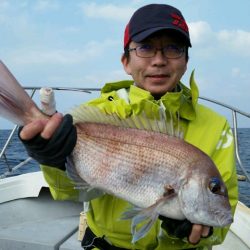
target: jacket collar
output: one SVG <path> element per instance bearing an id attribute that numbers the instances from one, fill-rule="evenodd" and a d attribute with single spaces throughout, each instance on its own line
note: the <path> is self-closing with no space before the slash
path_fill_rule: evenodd
<path id="1" fill-rule="evenodd" d="M 101 91 L 103 93 L 107 93 L 112 91 L 116 91 L 122 88 L 129 89 L 129 98 L 131 105 L 138 106 L 139 103 L 147 101 L 150 101 L 156 104 L 157 106 L 163 104 L 167 110 L 173 114 L 179 113 L 180 117 L 187 120 L 194 120 L 196 117 L 196 105 L 198 101 L 199 91 L 196 83 L 194 79 L 194 70 L 190 77 L 190 89 L 181 82 L 179 82 L 177 86 L 176 91 L 172 92 L 168 92 L 164 95 L 158 100 L 154 100 L 154 97 L 147 91 L 142 89 L 135 86 L 133 81 L 128 80 L 105 84 Z"/>

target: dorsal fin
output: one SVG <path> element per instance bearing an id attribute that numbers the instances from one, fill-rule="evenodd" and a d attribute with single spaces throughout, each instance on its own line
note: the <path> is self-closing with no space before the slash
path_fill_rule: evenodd
<path id="1" fill-rule="evenodd" d="M 74 123 L 75 124 L 83 122 L 90 122 L 108 124 L 122 127 L 142 129 L 166 134 L 180 138 L 183 138 L 183 134 L 180 128 L 179 123 L 179 118 L 177 126 L 174 126 L 172 115 L 170 114 L 168 119 L 164 108 L 160 107 L 159 112 L 158 119 L 153 119 L 148 117 L 146 113 L 143 111 L 139 114 L 133 114 L 129 117 L 122 119 L 119 115 L 115 113 L 109 114 L 95 106 L 87 105 L 83 104 L 73 109 L 70 113 L 73 117 Z"/>

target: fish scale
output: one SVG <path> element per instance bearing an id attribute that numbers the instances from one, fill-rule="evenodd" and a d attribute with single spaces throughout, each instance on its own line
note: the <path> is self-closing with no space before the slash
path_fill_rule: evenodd
<path id="1" fill-rule="evenodd" d="M 156 162 L 158 161 L 162 162 L 163 157 L 160 156 L 158 151 L 154 149 L 147 149 L 145 146 L 141 148 L 140 146 L 123 143 L 122 142 L 123 137 L 116 140 L 121 142 L 122 149 L 118 146 L 116 141 L 105 139 L 106 140 L 100 139 L 98 142 L 95 136 L 92 140 L 89 138 L 81 138 L 75 150 L 79 147 L 82 153 L 76 153 L 76 155 L 81 155 L 81 159 L 76 158 L 75 162 L 82 162 L 81 166 L 85 165 L 81 175 L 83 179 L 89 180 L 88 172 L 92 176 L 96 176 L 107 181 L 104 185 L 111 190 L 115 190 L 118 192 L 126 192 L 127 198 L 131 195 L 131 191 L 134 190 L 136 194 L 146 198 L 148 193 L 149 188 L 154 187 L 157 182 L 153 182 L 154 179 L 162 179 L 162 176 L 171 176 L 171 173 L 168 173 L 170 168 L 161 168 L 162 164 Z M 103 165 L 103 158 L 108 151 L 115 151 L 108 156 L 110 162 L 108 166 L 108 170 L 104 168 L 108 165 L 107 164 Z M 154 164 L 157 168 L 152 169 L 152 156 L 154 154 L 153 160 L 156 159 Z M 142 154 L 141 157 L 133 153 L 138 151 L 138 147 Z M 138 183 L 145 183 L 143 190 Z M 151 204 L 156 200 L 153 195 L 151 199 Z M 165 175 L 155 175 L 159 172 Z M 110 178 L 106 179 L 107 172 Z M 140 193 L 135 191 L 139 188 Z M 162 187 L 162 195 L 164 191 Z M 93 178 L 89 181 L 92 182 Z"/>
<path id="2" fill-rule="evenodd" d="M 117 133 L 109 133 L 106 126 L 102 131 L 106 130 L 106 134 L 93 133 L 92 137 L 89 136 L 88 123 L 81 126 L 87 128 L 84 134 L 81 130 L 80 138 L 76 147 L 76 166 L 79 164 L 83 166 L 80 176 L 93 185 L 100 187 L 105 187 L 107 191 L 111 192 L 115 189 L 117 193 L 122 193 L 121 198 L 128 200 L 139 206 L 144 205 L 150 206 L 156 202 L 164 193 L 164 186 L 168 184 L 172 184 L 174 179 L 180 170 L 176 172 L 176 165 L 184 165 L 178 158 L 179 150 L 173 150 L 173 147 L 166 147 L 159 151 L 155 144 L 153 149 L 151 144 L 146 144 L 144 140 L 137 141 L 134 145 L 130 135 L 124 137 Z M 98 125 L 89 124 L 89 127 L 96 126 L 92 131 L 98 131 Z M 152 133 L 145 132 L 147 139 L 152 137 Z M 104 156 L 110 161 L 103 164 Z M 122 131 L 126 132 L 127 128 Z M 91 179 L 90 176 L 95 177 Z"/>

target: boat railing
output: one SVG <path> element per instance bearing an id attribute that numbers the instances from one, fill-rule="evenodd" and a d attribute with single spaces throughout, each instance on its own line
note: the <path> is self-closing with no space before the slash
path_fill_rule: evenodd
<path id="1" fill-rule="evenodd" d="M 233 134 L 235 141 L 235 153 L 238 164 L 240 168 L 244 174 L 245 179 L 249 181 L 250 184 L 250 177 L 246 170 L 246 169 L 241 160 L 241 157 L 239 152 L 238 133 L 238 114 L 239 114 L 247 118 L 250 118 L 250 114 L 240 110 L 232 106 L 226 104 L 219 101 L 204 97 L 199 97 L 200 99 L 220 106 L 231 111 L 232 113 L 232 124 Z M 18 169 L 25 165 L 30 161 L 33 159 L 29 157 L 20 163 L 13 167 L 8 163 L 8 160 L 5 153 L 13 137 L 18 126 L 16 124 L 12 130 L 7 139 L 0 153 L 0 159 L 4 160 L 8 169 L 6 172 L 1 175 L 0 174 L 0 179 L 8 176 Z M 101 90 L 98 88 L 81 88 L 61 87 L 53 87 L 53 90 L 58 91 L 72 91 L 83 92 L 88 94 L 92 94 L 94 92 L 98 92 Z M 27 90 L 31 92 L 30 96 L 33 97 L 36 91 L 40 89 L 42 87 L 23 87 Z"/>

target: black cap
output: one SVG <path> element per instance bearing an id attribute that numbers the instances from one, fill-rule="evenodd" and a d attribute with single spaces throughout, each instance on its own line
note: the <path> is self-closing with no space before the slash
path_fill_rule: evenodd
<path id="1" fill-rule="evenodd" d="M 124 49 L 131 41 L 140 42 L 152 34 L 158 31 L 163 30 L 174 30 L 181 33 L 186 43 L 190 48 L 192 46 L 190 41 L 189 30 L 185 20 L 181 12 L 177 9 L 169 5 L 161 4 L 151 4 L 140 8 L 134 13 L 126 27 L 124 35 Z"/>

